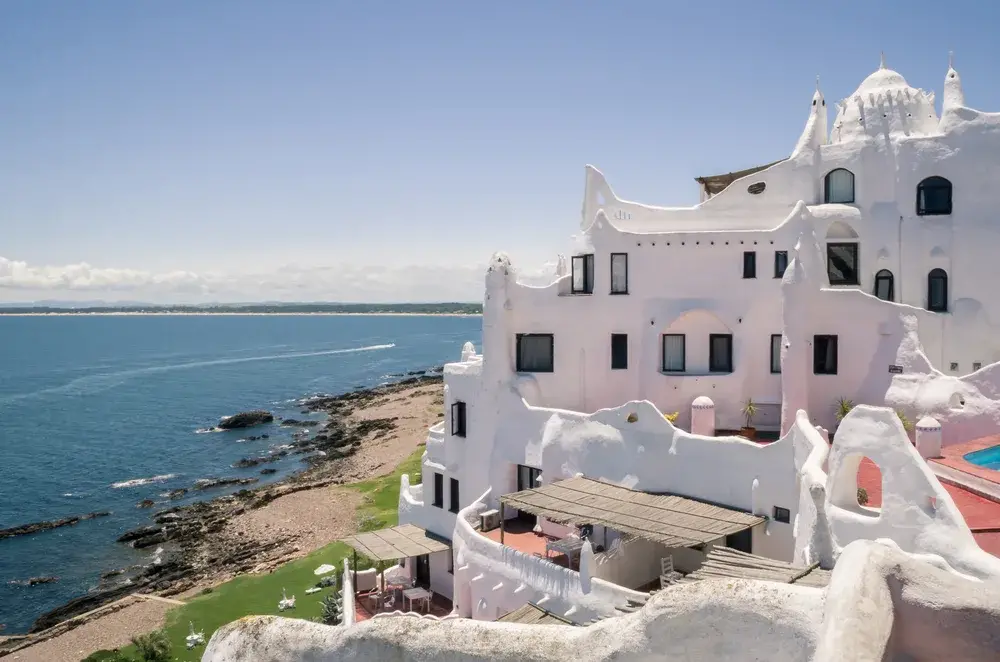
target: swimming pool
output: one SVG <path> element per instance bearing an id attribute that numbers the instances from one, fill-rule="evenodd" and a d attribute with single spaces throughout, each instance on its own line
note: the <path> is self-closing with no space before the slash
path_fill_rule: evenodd
<path id="1" fill-rule="evenodd" d="M 991 447 L 977 451 L 971 452 L 962 456 L 965 460 L 972 464 L 993 470 L 1000 471 L 1000 445 L 996 445 Z"/>

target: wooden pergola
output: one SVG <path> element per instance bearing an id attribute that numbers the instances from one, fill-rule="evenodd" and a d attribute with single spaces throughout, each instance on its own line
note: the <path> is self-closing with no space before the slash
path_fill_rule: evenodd
<path id="1" fill-rule="evenodd" d="M 759 556 L 724 547 L 717 547 L 710 550 L 702 566 L 682 579 L 682 583 L 720 578 L 737 579 L 755 579 L 823 588 L 828 585 L 832 571 L 820 568 L 818 563 L 805 566 L 798 566 L 791 563 Z"/>
<path id="2" fill-rule="evenodd" d="M 450 550 L 451 542 L 412 524 L 407 524 L 374 531 L 355 534 L 341 540 L 353 549 L 353 568 L 356 586 L 357 562 L 358 553 L 378 563 L 420 556 Z"/>
<path id="3" fill-rule="evenodd" d="M 764 522 L 765 518 L 745 512 L 675 495 L 653 494 L 634 490 L 604 481 L 580 476 L 542 486 L 505 495 L 500 498 L 501 544 L 504 536 L 504 508 L 510 507 L 542 517 L 557 523 L 578 526 L 588 524 L 596 524 L 670 547 L 696 547 L 751 528 Z"/>

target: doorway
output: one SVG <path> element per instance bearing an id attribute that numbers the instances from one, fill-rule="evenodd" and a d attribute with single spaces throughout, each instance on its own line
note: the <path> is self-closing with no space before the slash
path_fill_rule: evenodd
<path id="1" fill-rule="evenodd" d="M 429 588 L 430 580 L 430 572 L 429 555 L 416 556 L 416 566 L 415 570 L 416 582 L 419 586 Z"/>
<path id="2" fill-rule="evenodd" d="M 752 529 L 745 529 L 745 530 L 726 536 L 725 546 L 736 550 L 748 553 L 752 553 Z"/>
<path id="3" fill-rule="evenodd" d="M 518 492 L 539 487 L 538 481 L 542 473 L 541 469 L 538 469 L 524 465 L 517 465 L 517 490 Z M 529 513 L 518 511 L 517 520 L 532 529 L 537 522 L 537 517 Z"/>

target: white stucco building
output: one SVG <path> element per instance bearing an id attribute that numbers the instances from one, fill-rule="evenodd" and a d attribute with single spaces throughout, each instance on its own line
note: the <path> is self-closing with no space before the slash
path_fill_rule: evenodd
<path id="1" fill-rule="evenodd" d="M 429 431 L 420 486 L 404 483 L 399 518 L 451 541 L 471 525 L 457 515 L 473 503 L 475 513 L 500 507 L 500 497 L 581 474 L 647 492 L 680 495 L 767 518 L 740 538 L 715 542 L 790 562 L 794 556 L 803 464 L 791 433 L 797 411 L 805 411 L 812 425 L 835 429 L 837 400 L 895 408 L 912 421 L 931 415 L 940 422 L 945 445 L 999 430 L 1000 291 L 994 288 L 997 190 L 993 185 L 1000 174 L 1000 117 L 966 107 L 960 76 L 949 62 L 939 115 L 933 93 L 913 88 L 884 62 L 830 113 L 819 87 L 803 110 L 806 126 L 788 158 L 759 168 L 699 180 L 702 202 L 691 208 L 665 208 L 621 200 L 598 169 L 587 166 L 580 232 L 549 286 L 520 284 L 515 268 L 503 254 L 493 256 L 486 277 L 482 355 L 467 343 L 458 362 L 445 366 L 446 420 Z M 503 546 L 508 572 L 492 573 L 476 565 L 495 543 L 477 532 L 474 544 L 454 540 L 456 551 L 432 555 L 411 569 L 436 592 L 454 599 L 462 614 L 488 619 L 525 600 L 562 601 L 562 607 L 581 609 L 579 600 L 545 591 L 545 583 L 524 578 L 558 573 L 536 557 L 515 560 Z M 687 432 L 738 431 L 745 423 L 744 404 L 756 403 L 753 426 L 779 440 L 769 445 Z M 619 602 L 636 597 L 611 580 L 600 589 Z M 621 573 L 599 550 L 594 576 Z M 570 530 L 541 519 L 541 530 L 560 537 Z M 698 397 L 707 405 L 707 424 L 696 422 Z M 681 570 L 690 549 L 670 551 Z M 608 543 L 598 525 L 593 542 Z M 713 545 L 700 545 L 693 564 Z M 662 414 L 677 412 L 676 428 Z M 505 519 L 522 515 L 508 508 Z"/>
<path id="2" fill-rule="evenodd" d="M 432 642 L 443 659 L 466 659 L 477 645 L 496 659 L 560 659 L 577 644 L 594 659 L 654 659 L 648 652 L 679 659 L 916 659 L 911 651 L 947 651 L 949 659 L 993 659 L 1000 642 L 987 626 L 1000 610 L 992 593 L 969 609 L 947 606 L 980 595 L 1000 577 L 1000 560 L 980 549 L 961 513 L 924 459 L 944 446 L 1000 432 L 1000 291 L 994 285 L 1000 165 L 1000 116 L 968 108 L 958 73 L 949 63 L 939 115 L 932 92 L 912 88 L 884 63 L 830 113 L 818 87 L 804 111 L 806 126 L 788 158 L 763 167 L 699 180 L 702 202 L 691 208 L 662 208 L 619 199 L 598 169 L 587 166 L 580 232 L 550 285 L 522 284 L 507 256 L 495 254 L 486 273 L 482 354 L 466 342 L 459 361 L 444 366 L 445 420 L 429 430 L 420 478 L 402 478 L 399 520 L 431 534 L 435 552 L 407 559 L 409 574 L 455 604 L 450 622 L 418 627 L 402 616 L 381 618 L 343 633 L 311 632 L 298 646 L 362 660 L 385 654 L 419 657 L 421 642 Z M 789 585 L 820 568 L 836 570 L 792 587 L 728 582 L 726 591 L 669 585 L 651 599 L 668 558 L 671 569 L 698 579 L 706 561 L 742 552 L 786 563 Z M 493 621 L 529 603 L 585 628 L 556 628 L 542 633 L 468 624 L 467 619 Z M 881 507 L 859 504 L 859 467 L 865 457 L 881 468 Z M 560 565 L 531 549 L 530 540 L 573 542 L 578 562 Z M 214 639 L 215 662 L 252 638 L 236 626 Z M 737 436 L 748 400 L 757 404 L 752 425 L 775 440 L 764 445 Z M 889 597 L 900 572 L 930 587 L 927 594 Z M 835 415 L 841 398 L 858 405 L 840 421 Z M 634 627 L 625 653 L 614 632 Z M 899 414 L 918 426 L 915 445 Z M 642 619 L 622 615 L 646 604 Z M 281 640 L 284 625 L 263 625 Z"/>

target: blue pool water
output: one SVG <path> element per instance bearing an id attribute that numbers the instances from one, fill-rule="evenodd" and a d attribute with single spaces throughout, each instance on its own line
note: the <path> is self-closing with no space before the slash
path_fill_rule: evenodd
<path id="1" fill-rule="evenodd" d="M 988 448 L 966 454 L 962 457 L 968 462 L 988 469 L 1000 471 L 1000 445 L 996 445 Z"/>
<path id="2" fill-rule="evenodd" d="M 302 397 L 322 393 L 336 394 L 385 381 L 390 374 L 423 369 L 459 358 L 463 342 L 481 343 L 481 318 L 400 316 L 70 316 L 64 317 L 0 317 L 0 528 L 106 510 L 114 515 L 28 536 L 0 540 L 0 621 L 7 635 L 25 631 L 37 616 L 96 586 L 102 572 L 148 561 L 152 550 L 139 552 L 114 542 L 123 531 L 148 523 L 150 511 L 135 507 L 143 499 L 154 499 L 162 509 L 163 493 L 211 476 L 260 476 L 258 468 L 232 469 L 231 463 L 291 441 L 292 430 L 270 425 L 267 440 L 242 441 L 243 431 L 199 434 L 195 431 L 215 424 L 221 416 L 248 409 L 266 408 L 278 415 L 302 418 L 295 404 Z M 301 467 L 298 455 L 274 464 L 276 480 Z M 58 576 L 56 583 L 25 587 L 8 583 L 36 576 Z"/>

